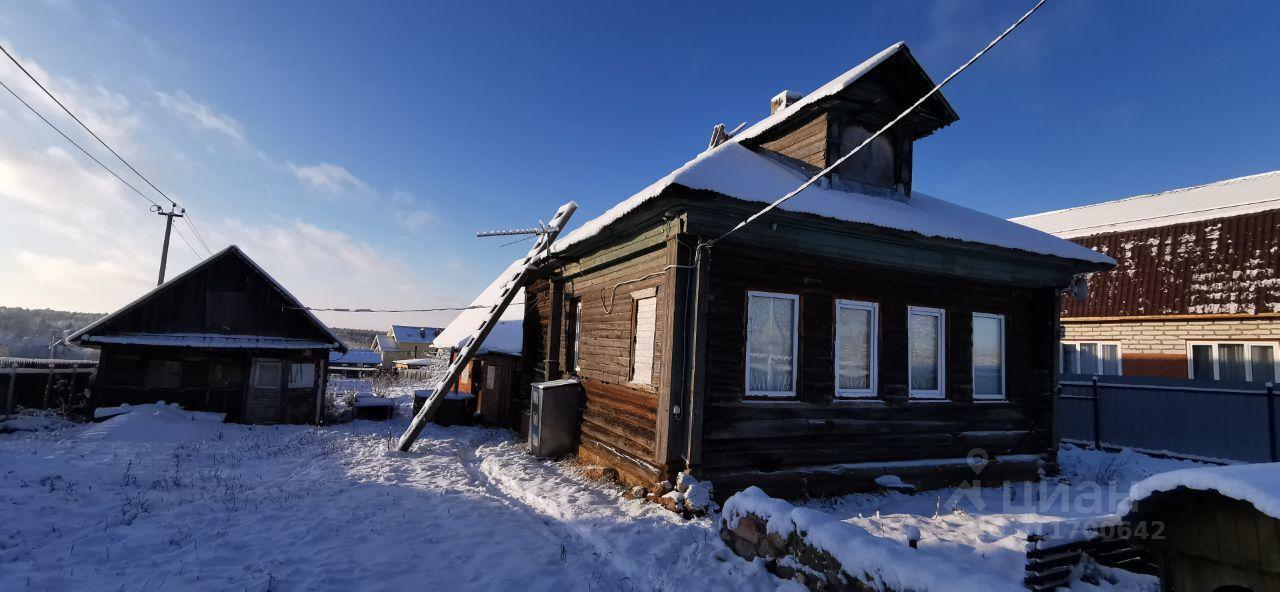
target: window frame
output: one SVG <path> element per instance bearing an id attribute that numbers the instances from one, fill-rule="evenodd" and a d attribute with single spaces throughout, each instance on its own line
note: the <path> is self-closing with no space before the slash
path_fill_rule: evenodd
<path id="1" fill-rule="evenodd" d="M 877 302 L 864 301 L 845 299 L 837 299 L 834 304 L 833 331 L 834 360 L 833 375 L 835 390 L 835 398 L 842 400 L 860 400 L 873 399 L 878 396 L 879 312 L 879 306 Z M 869 389 L 840 389 L 840 356 L 841 350 L 840 343 L 839 316 L 841 308 L 852 310 L 864 310 L 870 313 Z"/>
<path id="2" fill-rule="evenodd" d="M 745 396 L 766 399 L 773 399 L 798 398 L 799 366 L 799 340 L 800 294 L 795 294 L 750 290 L 747 293 L 746 306 L 744 310 L 744 367 L 743 371 Z M 751 300 L 756 297 L 784 299 L 793 300 L 792 349 L 792 380 L 791 389 L 787 391 L 752 391 L 750 384 L 751 342 L 749 326 Z"/>
<path id="3" fill-rule="evenodd" d="M 971 317 L 975 320 L 979 318 L 994 319 L 999 321 L 1000 325 L 999 345 L 1000 357 L 1000 394 L 979 394 L 976 388 L 976 372 L 977 362 L 976 358 L 972 353 L 974 346 L 975 327 L 976 323 L 971 323 L 971 382 L 973 386 L 973 399 L 987 401 L 1008 401 L 1007 384 L 1007 321 L 1005 315 L 992 313 L 973 312 Z"/>
<path id="4" fill-rule="evenodd" d="M 947 400 L 945 379 L 946 371 L 946 309 L 939 308 L 916 306 L 908 306 L 907 315 L 907 368 L 908 398 L 919 400 Z M 937 356 L 937 390 L 918 390 L 911 385 L 912 367 L 911 353 L 912 347 L 912 339 L 910 325 L 910 321 L 913 314 L 920 314 L 928 316 L 933 316 L 938 319 L 937 342 L 936 346 Z"/>
<path id="5" fill-rule="evenodd" d="M 316 362 L 292 361 L 289 364 L 289 376 L 285 383 L 285 387 L 289 389 L 314 389 L 318 381 L 317 366 Z M 294 383 L 295 373 L 295 368 L 300 368 L 305 366 L 310 366 L 309 375 L 310 377 L 309 384 Z"/>
<path id="6" fill-rule="evenodd" d="M 656 289 L 652 288 L 632 293 L 631 332 L 630 336 L 629 385 L 654 387 L 653 371 L 654 367 L 654 359 L 657 355 L 657 338 L 658 316 L 659 310 Z M 636 366 L 637 356 L 637 345 L 636 341 L 639 336 L 639 315 L 641 302 L 652 299 L 653 305 L 653 324 L 649 346 L 650 355 L 649 374 L 641 379 L 638 374 Z"/>
<path id="7" fill-rule="evenodd" d="M 1199 340 L 1186 342 L 1188 376 L 1190 380 L 1196 380 L 1194 372 L 1194 360 L 1192 356 L 1193 346 L 1212 346 L 1212 354 L 1213 375 L 1211 380 L 1220 381 L 1219 350 L 1219 345 L 1244 345 L 1244 352 L 1245 382 L 1252 382 L 1253 365 L 1251 351 L 1253 347 L 1259 346 L 1272 348 L 1273 378 L 1280 378 L 1280 342 L 1272 341 L 1245 341 L 1237 340 L 1209 341 Z"/>
<path id="8" fill-rule="evenodd" d="M 1114 345 L 1117 349 L 1117 372 L 1114 376 L 1124 376 L 1123 363 L 1123 345 L 1121 341 L 1089 340 L 1060 340 L 1058 347 L 1060 374 L 1075 374 L 1099 376 L 1112 376 L 1102 373 L 1102 369 L 1103 359 L 1101 355 L 1097 355 L 1097 362 L 1094 371 L 1090 372 L 1067 372 L 1065 369 L 1066 361 L 1063 351 L 1062 345 L 1077 345 L 1077 359 L 1078 361 L 1079 344 L 1094 344 L 1099 346 L 1099 353 L 1103 345 Z"/>
<path id="9" fill-rule="evenodd" d="M 582 299 L 573 300 L 574 328 L 573 355 L 572 364 L 573 373 L 577 375 L 580 371 L 580 356 L 581 337 Z"/>

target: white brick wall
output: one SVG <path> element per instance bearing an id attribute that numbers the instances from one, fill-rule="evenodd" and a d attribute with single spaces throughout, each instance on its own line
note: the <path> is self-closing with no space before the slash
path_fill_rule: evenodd
<path id="1" fill-rule="evenodd" d="M 1186 343 L 1190 341 L 1205 341 L 1260 340 L 1280 341 L 1280 318 L 1201 321 L 1143 321 L 1118 323 L 1114 322 L 1073 322 L 1064 318 L 1065 341 L 1117 341 L 1122 343 L 1122 349 L 1125 354 L 1187 354 Z"/>

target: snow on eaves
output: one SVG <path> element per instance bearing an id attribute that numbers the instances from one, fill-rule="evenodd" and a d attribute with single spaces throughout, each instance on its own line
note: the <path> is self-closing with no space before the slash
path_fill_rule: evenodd
<path id="1" fill-rule="evenodd" d="M 351 364 L 380 364 L 382 360 L 381 355 L 377 352 L 370 349 L 356 348 L 350 348 L 346 353 L 336 352 L 330 352 L 329 359 L 330 364 L 346 365 Z"/>
<path id="2" fill-rule="evenodd" d="M 432 345 L 442 348 L 461 348 L 469 343 L 472 336 L 489 315 L 489 308 L 500 301 L 501 289 L 520 269 L 523 264 L 523 258 L 513 262 L 468 305 L 475 307 L 464 310 L 435 338 Z M 502 353 L 518 355 L 522 352 L 525 291 L 521 288 L 500 318 L 500 323 L 492 330 L 475 354 Z"/>
<path id="3" fill-rule="evenodd" d="M 341 343 L 298 339 L 280 338 L 246 335 L 202 334 L 195 333 L 179 334 L 124 333 L 105 335 L 87 335 L 81 338 L 82 343 L 97 344 L 116 344 L 150 346 L 233 349 L 336 349 Z"/>
<path id="4" fill-rule="evenodd" d="M 1276 209 L 1280 209 L 1280 171 L 1273 171 L 1190 187 L 1013 218 L 1012 221 L 1065 238 L 1073 238 L 1113 232 L 1159 227 L 1241 215 Z"/>
<path id="5" fill-rule="evenodd" d="M 419 343 L 430 344 L 439 333 L 440 328 L 428 327 L 391 325 L 392 333 L 397 343 Z"/>
<path id="6" fill-rule="evenodd" d="M 1280 462 L 1189 468 L 1158 474 L 1133 484 L 1126 499 L 1120 504 L 1119 511 L 1121 515 L 1127 514 L 1135 505 L 1158 492 L 1167 492 L 1182 488 L 1204 491 L 1215 491 L 1224 496 L 1252 504 L 1257 510 L 1273 518 L 1280 519 Z"/>
<path id="7" fill-rule="evenodd" d="M 814 185 L 782 204 L 779 209 L 800 213 L 808 213 L 844 221 L 863 223 L 936 237 L 965 241 L 1095 263 L 1114 264 L 1113 260 L 1106 255 L 1034 229 L 917 192 L 907 202 L 821 187 Z M 561 252 L 570 246 L 596 235 L 618 219 L 658 196 L 668 187 L 678 185 L 693 189 L 707 190 L 744 200 L 768 203 L 792 190 L 806 179 L 798 171 L 731 141 L 704 152 L 683 166 L 555 242 L 555 250 Z"/>

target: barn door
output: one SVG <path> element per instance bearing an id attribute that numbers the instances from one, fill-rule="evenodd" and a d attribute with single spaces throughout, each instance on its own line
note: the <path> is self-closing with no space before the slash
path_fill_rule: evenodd
<path id="1" fill-rule="evenodd" d="M 275 423 L 280 420 L 282 409 L 283 379 L 284 361 L 279 359 L 254 358 L 252 362 L 248 393 L 245 409 L 245 423 Z"/>

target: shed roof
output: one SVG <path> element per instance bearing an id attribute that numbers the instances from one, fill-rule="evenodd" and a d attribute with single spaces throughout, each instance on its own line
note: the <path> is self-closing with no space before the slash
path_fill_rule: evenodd
<path id="1" fill-rule="evenodd" d="M 898 42 L 829 82 L 796 103 L 769 116 L 725 142 L 698 155 L 684 165 L 557 240 L 553 247 L 556 252 L 563 252 L 574 245 L 598 235 L 629 213 L 658 198 L 669 188 L 676 186 L 709 191 L 748 201 L 770 203 L 806 181 L 805 174 L 777 160 L 755 152 L 742 144 L 783 124 L 809 106 L 850 86 L 893 56 L 906 52 L 906 45 Z M 815 184 L 780 206 L 782 210 L 918 233 L 925 236 L 944 238 L 1099 264 L 1114 264 L 1110 257 L 1034 229 L 917 192 L 906 202 L 842 190 L 824 188 Z"/>
<path id="2" fill-rule="evenodd" d="M 344 353 L 331 352 L 329 358 L 330 364 L 346 365 L 355 364 L 381 364 L 381 354 L 370 349 L 360 348 L 353 348 Z"/>
<path id="3" fill-rule="evenodd" d="M 149 345 L 174 345 L 188 347 L 197 347 L 194 343 L 202 341 L 207 344 L 201 347 L 276 347 L 268 346 L 230 345 L 247 343 L 244 339 L 273 340 L 283 348 L 286 343 L 306 341 L 311 344 L 298 349 L 331 349 L 345 352 L 347 348 L 335 334 L 281 284 L 235 245 L 230 245 L 147 292 L 135 300 L 68 336 L 67 341 L 73 343 L 107 343 Z M 299 340 L 268 336 L 181 333 L 161 334 L 131 333 L 100 334 L 115 321 L 142 307 L 153 298 L 182 283 L 187 279 L 228 258 L 236 258 L 244 263 L 278 293 L 290 309 L 298 312 L 325 337 L 328 341 Z M 222 341 L 210 340 L 211 336 L 221 338 Z"/>
<path id="4" fill-rule="evenodd" d="M 1173 491 L 1180 488 L 1202 491 L 1213 491 L 1230 498 L 1250 503 L 1260 512 L 1280 521 L 1280 462 L 1238 465 L 1201 467 L 1179 470 L 1158 474 L 1138 482 L 1131 486 L 1128 497 L 1119 505 L 1119 514 L 1128 514 L 1131 509 L 1156 493 Z"/>
<path id="5" fill-rule="evenodd" d="M 1168 226 L 1280 209 L 1280 170 L 1229 179 L 1201 185 L 1013 218 L 1012 221 L 1065 238 L 1073 238 L 1121 231 Z"/>

